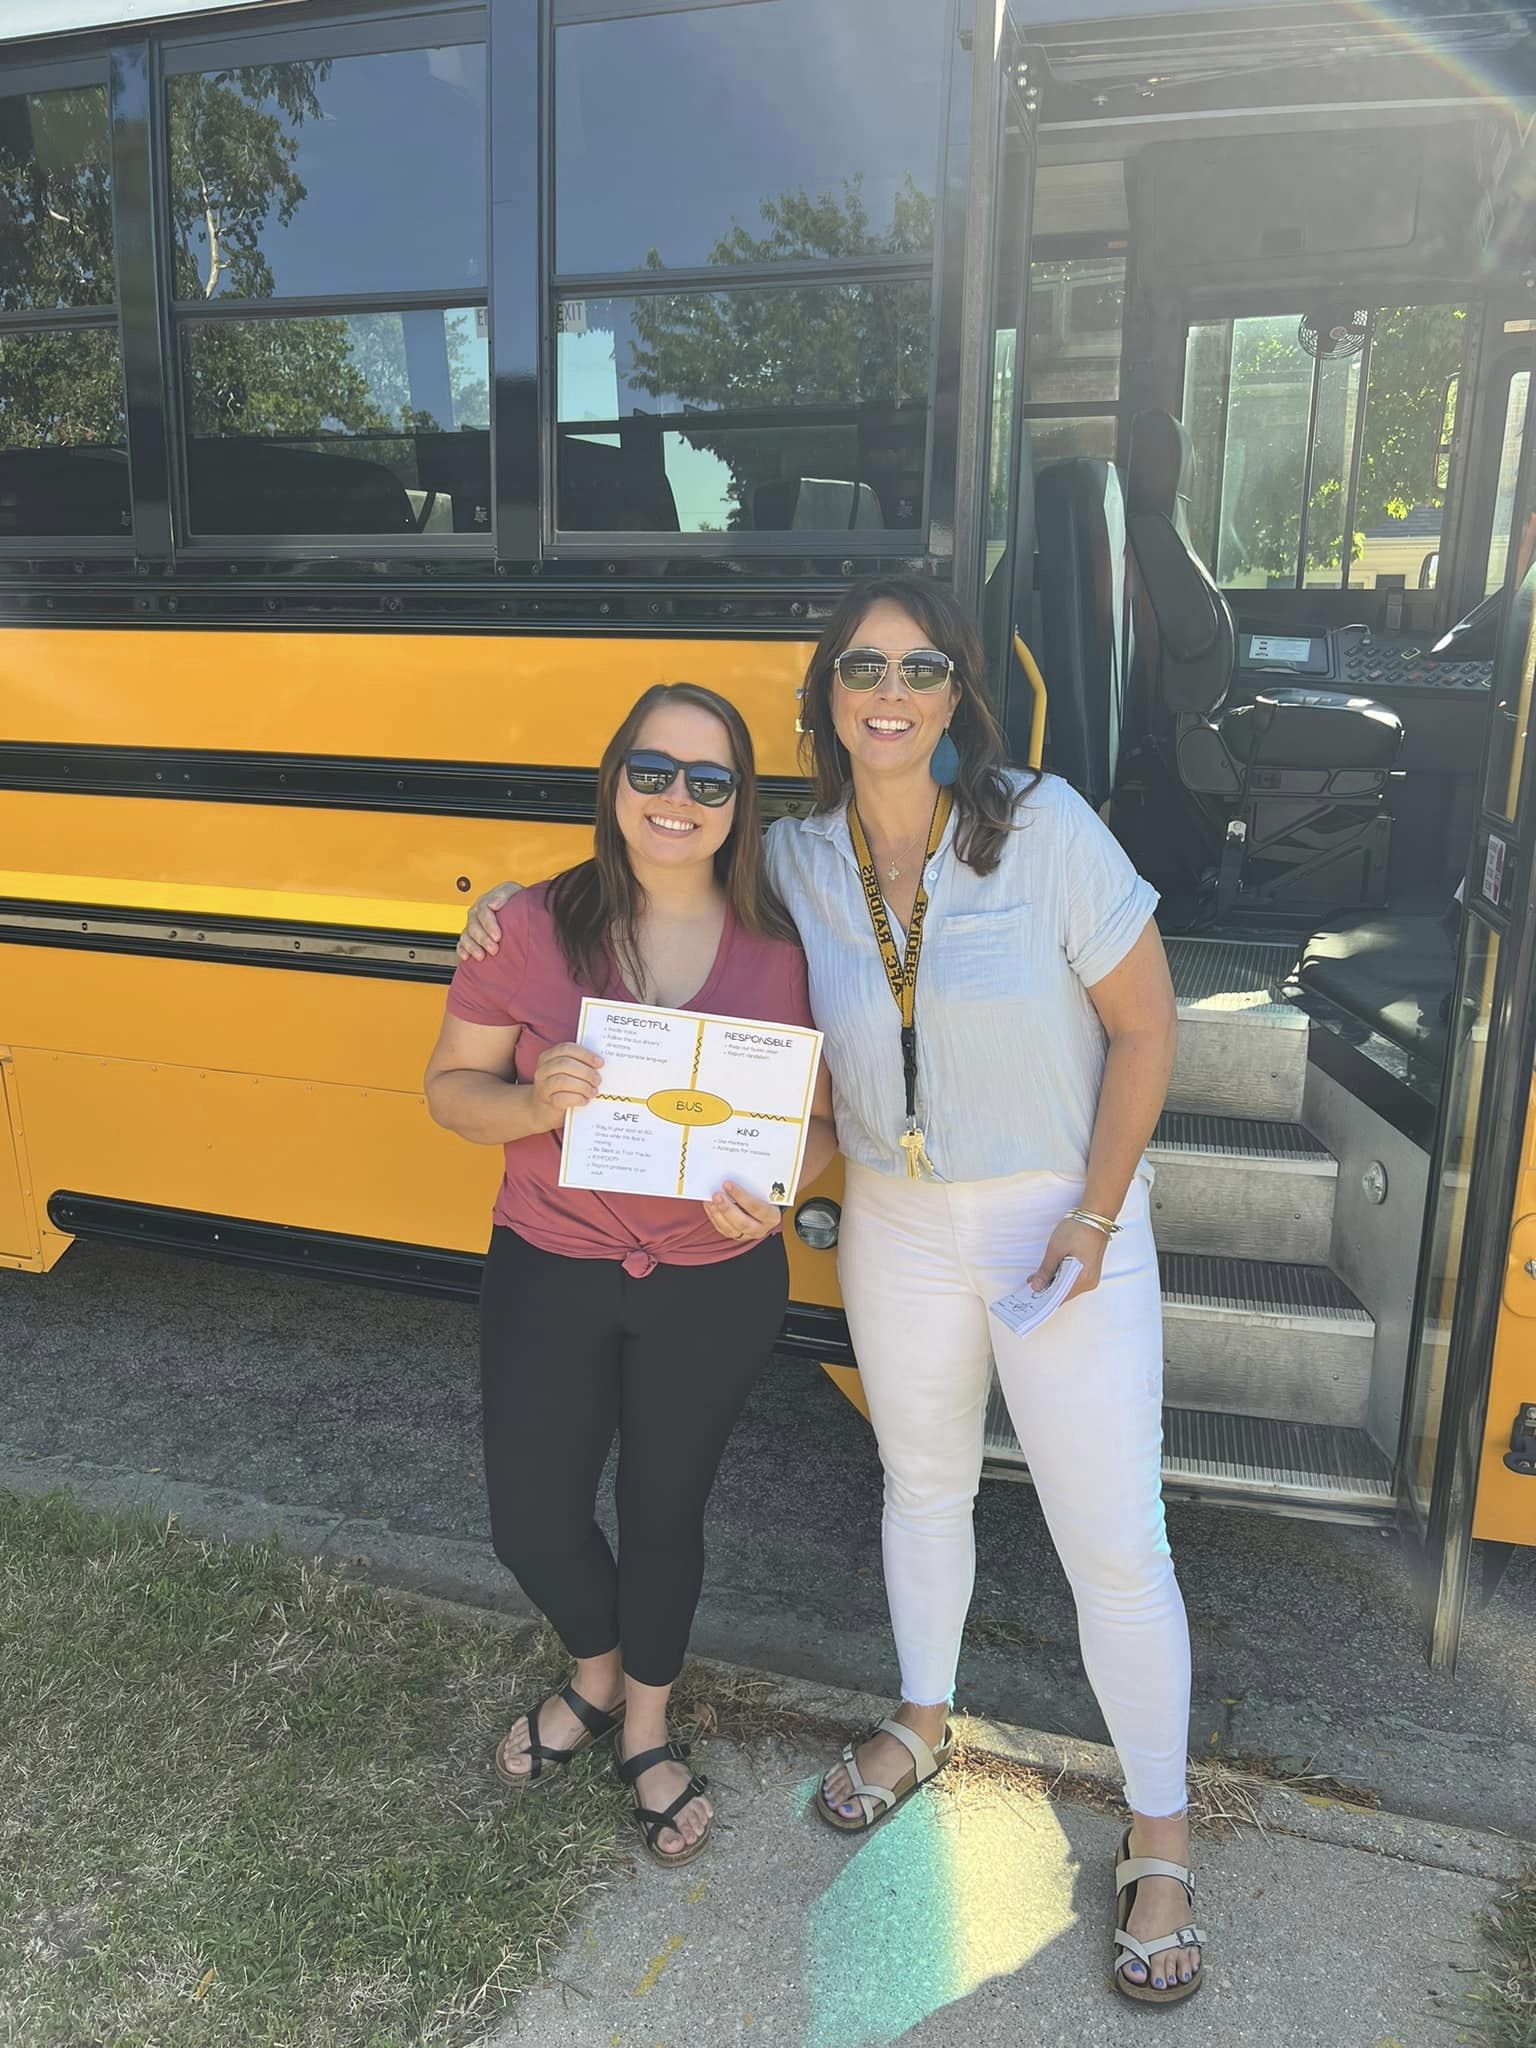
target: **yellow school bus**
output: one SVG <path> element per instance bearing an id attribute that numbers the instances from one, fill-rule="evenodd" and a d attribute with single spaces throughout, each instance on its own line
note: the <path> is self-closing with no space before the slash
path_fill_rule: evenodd
<path id="1" fill-rule="evenodd" d="M 772 813 L 803 808 L 795 692 L 818 625 L 853 576 L 898 564 L 944 579 L 978 612 L 1010 745 L 1075 782 L 1156 884 L 1182 1011 L 1180 1066 L 1153 1148 L 1167 1338 L 1166 1483 L 1175 1496 L 1403 1528 L 1421 1559 L 1432 1656 L 1452 1662 L 1476 1544 L 1487 1576 L 1536 1533 L 1536 944 L 1531 885 L 1536 496 L 1527 401 L 1536 346 L 1536 42 L 1517 8 L 1379 15 L 1344 3 L 1159 6 L 1159 0 L 225 0 L 9 0 L 0 51 L 0 1264 L 45 1275 L 89 1236 L 451 1294 L 474 1291 L 499 1162 L 432 1127 L 418 1085 L 467 904 L 495 880 L 549 874 L 587 847 L 600 746 L 642 686 L 684 676 L 729 694 L 751 720 Z M 858 1372 L 837 1303 L 837 1177 L 797 1197 L 785 1350 L 823 1362 L 855 1400 Z M 1028 1476 L 1000 1403 L 992 1404 L 989 1469 Z"/>

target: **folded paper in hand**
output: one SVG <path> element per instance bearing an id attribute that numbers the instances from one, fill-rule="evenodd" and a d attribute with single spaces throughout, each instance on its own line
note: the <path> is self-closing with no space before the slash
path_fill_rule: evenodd
<path id="1" fill-rule="evenodd" d="M 1027 1337 L 1033 1334 L 1064 1302 L 1083 1269 L 1081 1261 L 1068 1256 L 1062 1260 L 1052 1281 L 1037 1293 L 1026 1283 L 991 1305 L 991 1312 L 1018 1336 Z"/>

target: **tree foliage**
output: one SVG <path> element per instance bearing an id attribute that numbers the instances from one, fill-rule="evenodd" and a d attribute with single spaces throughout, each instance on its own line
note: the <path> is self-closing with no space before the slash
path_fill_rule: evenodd
<path id="1" fill-rule="evenodd" d="M 1281 579 L 1295 576 L 1313 364 L 1296 340 L 1296 318 L 1290 314 L 1239 321 L 1233 340 L 1222 496 L 1221 573 L 1229 577 L 1254 568 Z M 1465 309 L 1444 305 L 1379 309 L 1373 319 L 1364 430 L 1349 560 L 1360 560 L 1367 538 L 1420 508 L 1441 509 L 1445 484 L 1438 463 L 1445 423 L 1447 384 L 1459 369 L 1465 328 Z M 1341 569 L 1347 492 L 1359 387 L 1351 398 L 1351 362 L 1323 360 L 1320 368 L 1313 466 L 1308 502 L 1307 565 L 1310 572 Z"/>

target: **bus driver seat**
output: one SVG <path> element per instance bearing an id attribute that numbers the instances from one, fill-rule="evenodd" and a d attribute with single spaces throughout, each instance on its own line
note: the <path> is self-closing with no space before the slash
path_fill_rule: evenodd
<path id="1" fill-rule="evenodd" d="M 1139 673 L 1151 744 L 1171 763 L 1177 784 L 1202 812 L 1215 799 L 1229 810 L 1218 889 L 1220 911 L 1240 902 L 1306 908 L 1370 907 L 1384 903 L 1391 818 L 1384 801 L 1388 775 L 1402 745 L 1402 722 L 1382 704 L 1339 691 L 1271 685 L 1236 707 L 1227 702 L 1236 666 L 1236 636 L 1230 607 L 1188 537 L 1187 507 L 1194 469 L 1192 440 L 1182 422 L 1164 412 L 1143 412 L 1132 423 L 1127 485 L 1129 550 L 1134 567 L 1134 612 Z"/>

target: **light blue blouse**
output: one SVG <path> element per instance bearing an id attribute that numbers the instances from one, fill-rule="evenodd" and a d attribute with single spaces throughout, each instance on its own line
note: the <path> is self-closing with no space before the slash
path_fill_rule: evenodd
<path id="1" fill-rule="evenodd" d="M 1023 800 L 997 870 L 983 878 L 955 858 L 953 818 L 925 874 L 929 900 L 917 987 L 918 1108 L 934 1170 L 946 1181 L 987 1180 L 1038 1168 L 1081 1177 L 1086 1165 L 1104 1067 L 1106 1036 L 1086 990 L 1123 960 L 1155 911 L 1158 898 L 1091 807 L 1065 782 L 1049 774 Z M 797 925 L 807 959 L 812 1012 L 825 1037 L 841 1149 L 849 1160 L 892 1176 L 907 1171 L 899 1140 L 905 1117 L 898 1014 L 869 922 L 844 808 L 818 817 L 778 820 L 767 831 L 767 872 Z"/>

